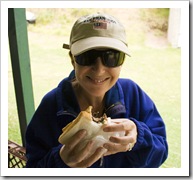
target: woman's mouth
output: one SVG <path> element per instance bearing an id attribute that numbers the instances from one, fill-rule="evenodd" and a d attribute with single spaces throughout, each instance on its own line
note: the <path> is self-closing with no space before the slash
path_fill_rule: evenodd
<path id="1" fill-rule="evenodd" d="M 87 77 L 92 83 L 97 84 L 102 84 L 110 78 L 92 78 L 88 76 Z"/>

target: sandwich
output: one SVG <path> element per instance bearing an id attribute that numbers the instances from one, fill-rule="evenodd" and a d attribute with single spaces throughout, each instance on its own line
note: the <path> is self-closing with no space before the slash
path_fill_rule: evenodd
<path id="1" fill-rule="evenodd" d="M 103 129 L 104 127 L 113 123 L 112 121 L 111 123 L 111 118 L 106 116 L 105 114 L 101 117 L 99 118 L 93 117 L 92 112 L 92 106 L 89 106 L 85 111 L 81 111 L 77 117 L 70 123 L 62 129 L 62 133 L 59 137 L 58 140 L 61 144 L 65 145 L 70 137 L 71 137 L 77 132 L 82 129 L 85 129 L 87 132 L 86 136 L 82 139 L 81 144 L 78 148 L 77 151 L 79 151 L 84 148 L 88 141 L 92 140 L 95 142 L 91 150 L 90 149 L 90 153 L 94 153 L 97 148 L 101 146 L 103 146 L 104 143 L 109 142 L 109 138 L 112 136 L 116 136 L 120 137 L 125 135 L 125 132 L 121 131 L 122 132 L 104 132 Z"/>

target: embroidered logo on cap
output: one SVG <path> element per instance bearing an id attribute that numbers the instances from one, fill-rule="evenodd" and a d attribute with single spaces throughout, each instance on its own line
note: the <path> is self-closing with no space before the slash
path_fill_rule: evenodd
<path id="1" fill-rule="evenodd" d="M 93 29 L 107 29 L 107 23 L 101 22 L 95 22 L 93 25 Z"/>

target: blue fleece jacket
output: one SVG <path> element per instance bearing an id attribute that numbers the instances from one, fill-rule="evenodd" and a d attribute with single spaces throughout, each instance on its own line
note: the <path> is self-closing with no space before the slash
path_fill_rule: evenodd
<path id="1" fill-rule="evenodd" d="M 136 124 L 138 132 L 137 141 L 132 151 L 118 153 L 113 155 L 105 156 L 103 159 L 103 163 L 99 160 L 92 165 L 91 168 L 97 168 L 101 167 L 106 168 L 152 168 L 159 167 L 166 159 L 168 155 L 168 147 L 166 137 L 166 132 L 165 125 L 153 102 L 145 92 L 135 83 L 131 80 L 127 79 L 119 79 L 115 85 L 106 93 L 106 102 L 105 107 L 107 116 L 113 118 L 127 118 L 131 120 Z M 28 161 L 26 167 L 29 168 L 69 168 L 62 160 L 59 155 L 59 151 L 62 145 L 58 142 L 58 138 L 62 132 L 62 128 L 75 119 L 80 112 L 80 109 L 71 84 L 72 74 L 69 77 L 62 80 L 58 86 L 44 96 L 32 119 L 27 128 L 26 135 L 26 153 Z"/>

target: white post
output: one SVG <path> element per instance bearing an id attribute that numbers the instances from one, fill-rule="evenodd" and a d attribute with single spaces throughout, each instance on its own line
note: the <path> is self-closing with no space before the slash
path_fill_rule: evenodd
<path id="1" fill-rule="evenodd" d="M 181 39 L 181 9 L 177 8 L 171 8 L 170 11 L 169 15 L 168 30 L 167 36 L 169 44 L 170 42 L 172 46 L 172 47 L 177 48 L 181 46 L 181 41 L 180 43 Z"/>

